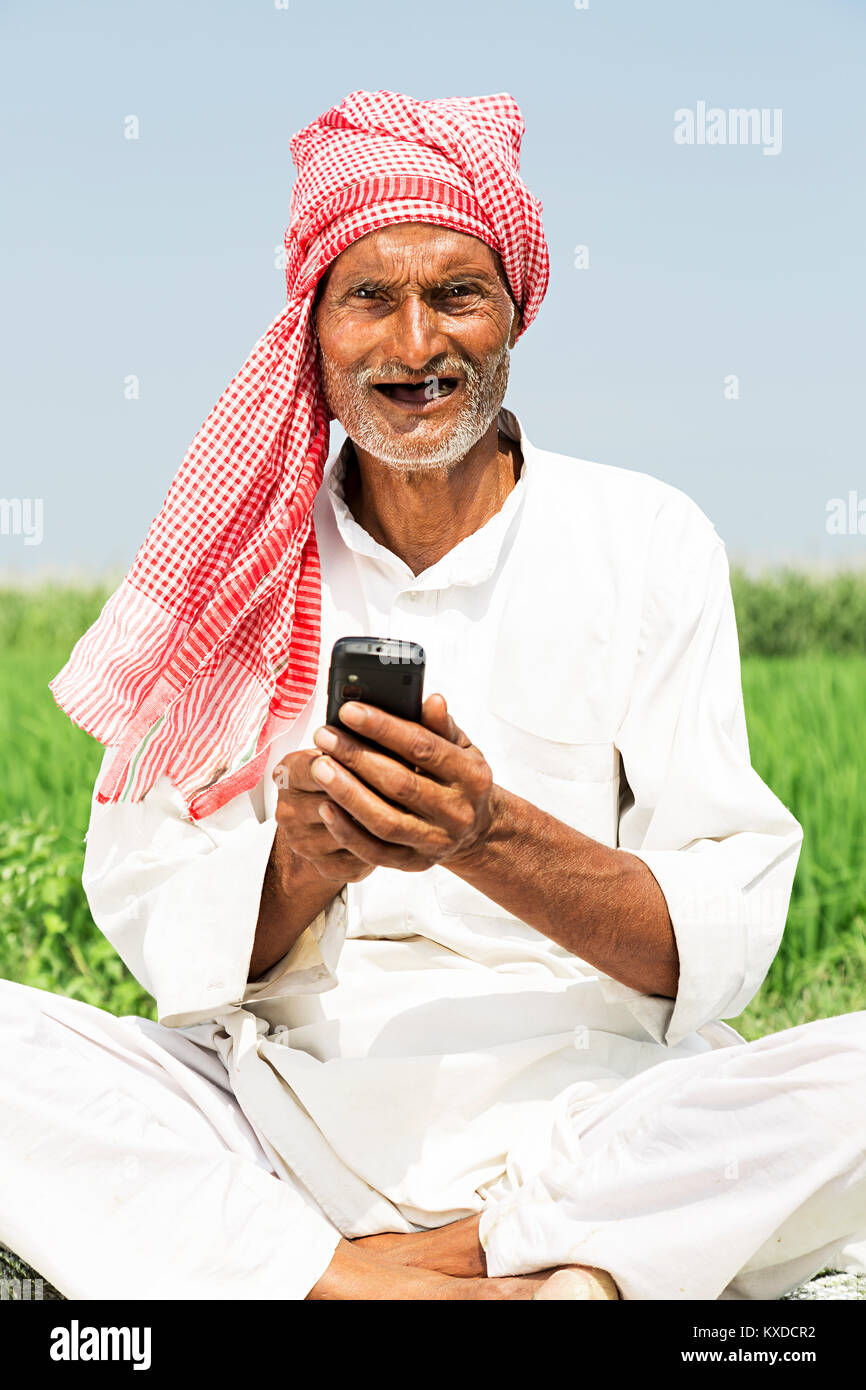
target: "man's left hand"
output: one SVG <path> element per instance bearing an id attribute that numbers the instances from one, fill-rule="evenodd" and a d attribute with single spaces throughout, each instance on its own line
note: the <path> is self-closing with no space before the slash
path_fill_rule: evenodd
<path id="1" fill-rule="evenodd" d="M 443 696 L 435 693 L 424 701 L 420 723 L 405 720 L 355 700 L 342 703 L 339 718 L 359 734 L 404 757 L 416 770 L 365 746 L 343 730 L 328 726 L 317 730 L 313 740 L 324 754 L 312 763 L 311 773 L 329 799 L 319 811 L 336 843 L 370 864 L 418 872 L 440 863 L 453 868 L 468 862 L 483 843 L 495 818 L 499 800 L 490 767 L 479 750 L 452 719 Z"/>

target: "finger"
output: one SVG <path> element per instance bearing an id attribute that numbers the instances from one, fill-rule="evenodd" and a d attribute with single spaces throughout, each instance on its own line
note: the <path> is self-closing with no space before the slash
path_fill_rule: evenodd
<path id="1" fill-rule="evenodd" d="M 466 770 L 464 750 L 433 730 L 415 722 L 406 720 L 359 701 L 346 701 L 340 709 L 340 719 L 353 731 L 404 757 L 408 763 L 446 783 L 461 781 Z"/>
<path id="2" fill-rule="evenodd" d="M 309 792 L 293 790 L 289 793 L 280 793 L 275 811 L 275 818 L 294 850 L 304 855 L 325 852 L 330 847 L 325 823 L 319 814 L 321 806 L 330 800 L 324 788 L 306 771 L 321 755 L 318 750 L 313 750 L 309 758 L 304 759 L 305 769 L 303 775 L 313 789 Z"/>
<path id="3" fill-rule="evenodd" d="M 471 747 L 471 740 L 455 722 L 448 709 L 445 697 L 438 692 L 427 697 L 422 708 L 422 723 L 440 736 L 461 747 Z"/>
<path id="4" fill-rule="evenodd" d="M 321 876 L 324 879 L 341 883 L 359 881 L 369 876 L 375 866 L 361 859 L 349 850 L 333 844 L 331 852 L 317 858 L 310 858 L 309 861 Z"/>
<path id="5" fill-rule="evenodd" d="M 282 824 L 286 832 L 288 843 L 293 853 L 303 858 L 311 860 L 334 853 L 340 846 L 336 845 L 330 834 L 327 822 L 319 813 L 319 807 L 329 800 L 325 797 L 317 797 L 317 804 L 311 821 L 285 823 L 278 820 L 278 824 Z"/>
<path id="6" fill-rule="evenodd" d="M 382 840 L 365 830 L 352 818 L 339 808 L 329 804 L 323 807 L 323 817 L 335 842 L 355 858 L 363 861 L 373 867 L 387 867 L 408 870 L 421 870 L 429 867 L 429 861 L 422 858 L 409 846 L 390 843 Z"/>
<path id="7" fill-rule="evenodd" d="M 316 731 L 314 737 L 323 750 L 327 749 L 328 756 L 399 809 L 410 810 L 424 819 L 446 824 L 450 817 L 450 803 L 455 797 L 451 787 L 426 775 L 417 773 L 389 755 L 375 751 L 343 731 L 326 726 Z M 322 790 L 322 784 L 313 772 L 318 790 Z"/>
<path id="8" fill-rule="evenodd" d="M 314 765 L 313 774 L 327 792 L 328 796 L 361 826 L 377 838 L 393 844 L 407 845 L 426 853 L 446 850 L 451 841 L 449 834 L 442 828 L 385 801 L 344 767 L 329 757 L 322 756 Z M 408 771 L 398 766 L 398 770 L 412 776 Z"/>
<path id="9" fill-rule="evenodd" d="M 320 750 L 315 748 L 296 751 L 276 765 L 271 775 L 278 788 L 278 792 L 321 792 L 321 788 L 311 774 L 312 763 L 320 756 Z"/>

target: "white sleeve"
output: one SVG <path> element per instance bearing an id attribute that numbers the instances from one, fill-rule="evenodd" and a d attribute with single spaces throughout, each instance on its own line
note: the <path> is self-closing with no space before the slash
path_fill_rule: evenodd
<path id="1" fill-rule="evenodd" d="M 93 795 L 82 880 L 93 918 L 141 985 L 155 997 L 159 1021 L 170 1026 L 186 1026 L 213 1018 L 227 1007 L 291 994 L 324 992 L 337 984 L 335 970 L 346 931 L 346 894 L 345 889 L 311 922 L 288 953 L 254 984 L 247 983 L 264 877 L 276 831 L 275 818 L 258 819 L 252 793 L 244 792 L 198 823 L 188 819 L 183 799 L 164 775 L 140 802 L 99 803 Z M 115 752 L 107 748 L 97 785 Z"/>
<path id="2" fill-rule="evenodd" d="M 783 932 L 803 834 L 798 821 L 752 769 L 742 694 L 739 649 L 726 548 L 703 512 L 679 492 L 660 511 L 651 545 L 637 662 L 631 699 L 616 740 L 627 781 L 620 807 L 618 847 L 639 857 L 656 877 L 667 903 L 679 951 L 680 973 L 676 1000 L 647 996 L 611 980 L 603 982 L 606 995 L 626 1005 L 657 1041 L 673 1045 L 708 1023 L 741 1013 L 758 989 L 776 953 Z"/>

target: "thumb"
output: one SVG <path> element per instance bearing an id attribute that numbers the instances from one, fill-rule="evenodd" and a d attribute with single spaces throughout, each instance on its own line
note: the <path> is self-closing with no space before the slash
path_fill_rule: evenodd
<path id="1" fill-rule="evenodd" d="M 422 723 L 436 734 L 461 747 L 471 747 L 471 741 L 459 727 L 449 713 L 445 697 L 439 692 L 427 697 L 422 708 Z"/>

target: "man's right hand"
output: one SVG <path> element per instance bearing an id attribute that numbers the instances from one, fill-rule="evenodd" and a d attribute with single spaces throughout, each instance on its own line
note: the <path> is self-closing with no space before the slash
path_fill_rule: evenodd
<path id="1" fill-rule="evenodd" d="M 248 976 L 253 983 L 290 950 L 303 931 L 348 883 L 366 878 L 376 868 L 338 845 L 318 813 L 321 803 L 331 800 L 311 776 L 311 764 L 322 755 L 317 748 L 296 751 L 278 763 L 271 774 L 279 789 L 275 817 L 277 828 L 262 886 L 260 906 Z"/>
<path id="2" fill-rule="evenodd" d="M 331 801 L 312 776 L 311 769 L 313 762 L 322 755 L 318 748 L 292 752 L 273 769 L 272 776 L 279 789 L 275 818 L 284 847 L 294 856 L 309 862 L 325 880 L 333 884 L 335 893 L 344 883 L 360 881 L 370 875 L 375 867 L 338 845 L 319 814 L 319 806 Z"/>

